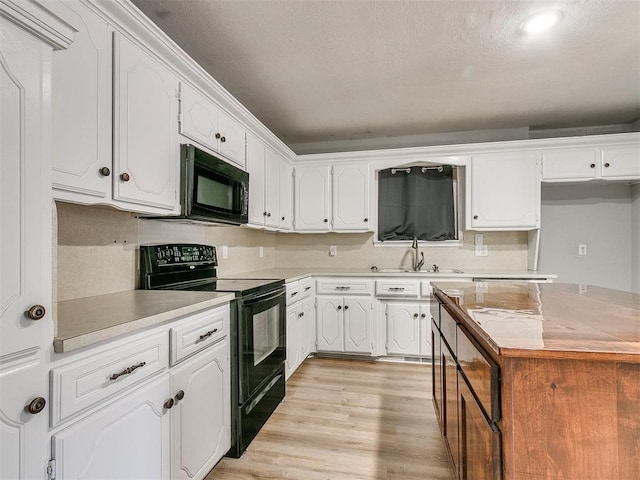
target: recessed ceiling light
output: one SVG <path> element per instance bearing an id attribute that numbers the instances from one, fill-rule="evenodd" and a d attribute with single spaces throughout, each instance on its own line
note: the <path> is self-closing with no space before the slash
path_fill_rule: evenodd
<path id="1" fill-rule="evenodd" d="M 562 12 L 555 10 L 551 11 L 547 11 L 538 13 L 527 18 L 521 25 L 522 30 L 527 33 L 537 33 L 548 30 L 561 21 L 562 17 Z"/>

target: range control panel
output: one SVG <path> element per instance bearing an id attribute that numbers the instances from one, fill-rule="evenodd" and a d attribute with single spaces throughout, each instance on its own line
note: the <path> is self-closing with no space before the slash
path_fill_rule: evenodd
<path id="1" fill-rule="evenodd" d="M 141 256 L 143 261 L 147 261 L 160 267 L 165 266 L 175 266 L 188 264 L 192 265 L 196 264 L 210 264 L 217 265 L 217 259 L 215 246 L 209 245 L 187 244 L 172 244 L 165 245 L 141 246 Z"/>

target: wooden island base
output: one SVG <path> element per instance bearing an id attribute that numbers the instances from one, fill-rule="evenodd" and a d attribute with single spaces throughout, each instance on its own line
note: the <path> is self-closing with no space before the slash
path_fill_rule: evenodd
<path id="1" fill-rule="evenodd" d="M 575 285 L 553 284 L 488 284 L 485 291 L 464 284 L 436 283 L 435 294 L 438 301 L 432 309 L 434 340 L 434 404 L 457 478 L 472 480 L 495 479 L 518 480 L 640 480 L 640 295 L 590 287 L 586 293 Z"/>

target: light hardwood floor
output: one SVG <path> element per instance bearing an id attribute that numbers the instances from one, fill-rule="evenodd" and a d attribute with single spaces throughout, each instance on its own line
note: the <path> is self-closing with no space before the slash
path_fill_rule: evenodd
<path id="1" fill-rule="evenodd" d="M 312 358 L 305 361 L 287 383 L 286 397 L 240 459 L 225 458 L 207 475 L 206 480 L 288 479 L 301 480 L 453 480 L 444 444 L 440 436 L 431 400 L 431 368 L 424 364 L 414 364 L 319 358 Z"/>

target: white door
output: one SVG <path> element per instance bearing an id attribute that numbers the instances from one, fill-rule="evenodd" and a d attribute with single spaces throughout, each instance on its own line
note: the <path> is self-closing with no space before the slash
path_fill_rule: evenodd
<path id="1" fill-rule="evenodd" d="M 108 24 L 83 3 L 77 0 L 67 0 L 47 6 L 60 8 L 59 15 L 69 20 L 78 30 L 74 35 L 74 41 L 68 49 L 56 52 L 53 58 L 52 97 L 53 133 L 52 137 L 54 198 L 84 201 L 88 203 L 111 200 L 112 166 L 112 31 Z"/>
<path id="2" fill-rule="evenodd" d="M 249 223 L 256 225 L 263 226 L 266 220 L 265 199 L 265 156 L 266 148 L 263 142 L 253 135 L 248 133 L 247 138 L 247 170 L 249 174 Z"/>
<path id="3" fill-rule="evenodd" d="M 344 352 L 372 353 L 371 336 L 371 309 L 372 303 L 370 298 L 344 297 Z"/>
<path id="4" fill-rule="evenodd" d="M 28 413 L 24 407 L 39 397 L 49 403 L 47 367 L 53 337 L 51 267 L 51 147 L 46 142 L 50 137 L 50 103 L 51 49 L 0 15 L 0 171 L 0 478 L 15 479 L 43 478 L 48 458 L 47 436 L 48 405 L 38 413 Z M 31 319 L 24 313 L 37 305 L 43 306 L 33 311 L 35 318 L 44 312 L 44 317 L 38 320 Z"/>
<path id="5" fill-rule="evenodd" d="M 333 230 L 369 230 L 369 169 L 368 164 L 352 164 L 350 165 L 334 165 L 333 170 Z"/>
<path id="6" fill-rule="evenodd" d="M 171 369 L 171 392 L 174 396 L 175 403 L 172 409 L 172 480 L 180 479 L 204 478 L 206 474 L 230 448 L 230 381 L 229 348 L 226 340 L 224 340 Z"/>
<path id="7" fill-rule="evenodd" d="M 426 357 L 431 356 L 432 352 L 431 341 L 431 329 L 430 306 L 429 304 L 420 304 L 420 355 Z"/>
<path id="8" fill-rule="evenodd" d="M 404 355 L 415 356 L 420 354 L 420 306 L 416 303 L 389 303 L 386 308 L 387 312 L 387 353 Z"/>
<path id="9" fill-rule="evenodd" d="M 543 181 L 587 180 L 596 178 L 598 172 L 599 160 L 599 152 L 597 148 L 566 148 L 543 151 L 542 156 L 542 176 Z"/>
<path id="10" fill-rule="evenodd" d="M 178 82 L 177 77 L 146 52 L 119 33 L 114 33 L 114 126 L 114 200 L 177 211 L 177 194 L 179 171 L 179 148 L 177 140 Z"/>
<path id="11" fill-rule="evenodd" d="M 279 217 L 280 215 L 279 226 L 279 230 L 293 230 L 293 194 L 294 190 L 293 181 L 293 168 L 285 159 L 280 159 L 279 198 Z"/>
<path id="12" fill-rule="evenodd" d="M 265 164 L 265 209 L 266 213 L 265 222 L 265 226 L 278 227 L 280 222 L 279 211 L 279 204 L 280 190 L 279 186 L 280 174 L 280 157 L 270 148 L 266 147 Z"/>
<path id="13" fill-rule="evenodd" d="M 195 142 L 203 146 L 212 150 L 217 150 L 218 140 L 215 135 L 218 133 L 218 108 L 213 101 L 199 93 L 188 84 L 180 83 L 180 114 L 179 131 L 182 135 Z"/>
<path id="14" fill-rule="evenodd" d="M 317 297 L 317 306 L 316 310 L 317 320 L 317 351 L 335 351 L 340 352 L 344 350 L 343 345 L 343 312 L 342 297 L 326 297 Z"/>
<path id="15" fill-rule="evenodd" d="M 56 478 L 63 479 L 155 480 L 169 478 L 170 474 L 170 411 L 164 407 L 164 403 L 171 397 L 168 375 L 164 374 L 152 382 L 129 394 L 113 404 L 79 421 L 56 434 L 52 437 L 53 453 L 56 463 Z"/>
<path id="16" fill-rule="evenodd" d="M 304 166 L 295 168 L 295 199 L 294 203 L 295 215 L 295 229 L 298 231 L 326 231 L 330 229 L 331 212 L 330 209 L 330 167 L 326 166 Z"/>
<path id="17" fill-rule="evenodd" d="M 539 223 L 541 177 L 536 153 L 530 152 L 508 152 L 477 155 L 472 158 L 471 183 L 471 206 L 470 210 L 471 220 L 470 224 L 472 228 L 518 229 L 528 229 L 539 228 Z"/>
<path id="18" fill-rule="evenodd" d="M 246 163 L 245 159 L 246 131 L 239 122 L 222 110 L 219 110 L 218 117 L 218 123 L 220 136 L 219 141 L 219 153 L 234 163 L 244 170 Z"/>
<path id="19" fill-rule="evenodd" d="M 301 338 L 302 343 L 301 348 L 302 353 L 300 361 L 302 362 L 307 356 L 315 351 L 316 335 L 316 325 L 315 310 L 313 306 L 313 298 L 305 298 L 301 304 L 303 316 L 302 315 L 303 334 Z"/>
<path id="20" fill-rule="evenodd" d="M 295 370 L 298 364 L 300 352 L 299 346 L 300 326 L 301 320 L 297 301 L 293 306 L 287 308 L 286 313 L 286 348 L 285 371 L 285 378 L 288 379 Z"/>
<path id="21" fill-rule="evenodd" d="M 640 178 L 640 146 L 636 145 L 629 145 L 608 147 L 602 148 L 602 159 L 601 174 L 603 178 Z"/>

